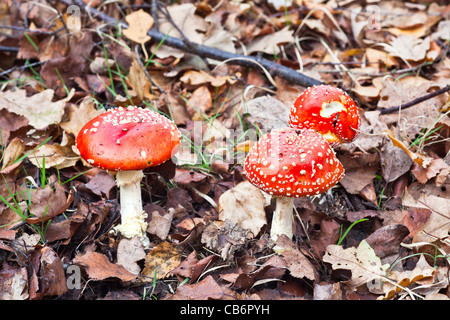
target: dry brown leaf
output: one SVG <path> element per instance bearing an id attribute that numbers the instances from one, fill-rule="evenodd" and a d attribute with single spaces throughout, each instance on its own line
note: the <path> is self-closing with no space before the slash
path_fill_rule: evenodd
<path id="1" fill-rule="evenodd" d="M 446 98 L 445 93 L 417 104 L 412 107 L 405 109 L 401 109 L 396 113 L 381 115 L 379 119 L 387 125 L 395 124 L 396 127 L 400 128 L 402 135 L 406 141 L 413 142 L 423 129 L 428 129 L 434 127 L 436 119 L 439 117 L 440 109 L 445 102 Z M 430 89 L 437 84 L 420 76 L 406 76 L 396 81 L 389 78 L 385 79 L 378 103 L 378 108 L 387 108 L 395 106 L 399 106 L 418 98 L 428 94 Z"/>
<path id="2" fill-rule="evenodd" d="M 68 97 L 54 102 L 52 102 L 54 96 L 54 92 L 52 89 L 48 89 L 28 97 L 26 90 L 20 89 L 19 90 L 0 92 L 0 109 L 7 109 L 11 112 L 23 116 L 28 119 L 30 125 L 37 129 L 43 129 L 52 124 L 59 124 L 64 113 L 64 109 L 66 102 L 70 100 L 76 90 L 71 91 Z"/>
<path id="3" fill-rule="evenodd" d="M 5 259 L 2 263 L 2 268 L 0 271 L 0 300 L 23 300 L 28 299 L 29 295 L 28 290 L 28 273 L 26 267 L 20 267 L 15 264 L 9 264 Z"/>
<path id="4" fill-rule="evenodd" d="M 116 264 L 110 262 L 108 258 L 105 255 L 95 252 L 90 251 L 84 254 L 80 253 L 73 259 L 73 263 L 85 267 L 89 278 L 95 280 L 103 280 L 109 278 L 117 278 L 124 282 L 128 282 L 134 280 L 137 276 L 133 274 L 126 270 L 123 266 Z"/>
<path id="5" fill-rule="evenodd" d="M 273 96 L 266 95 L 248 101 L 244 101 L 241 103 L 240 110 L 243 114 L 247 114 L 249 117 L 249 121 L 257 124 L 260 129 L 268 133 L 274 129 L 288 127 L 289 107 Z"/>
<path id="6" fill-rule="evenodd" d="M 432 281 L 435 274 L 437 270 L 429 265 L 426 261 L 424 255 L 421 255 L 419 260 L 416 265 L 414 269 L 410 271 L 392 271 L 389 275 L 390 279 L 396 283 L 394 284 L 391 282 L 384 282 L 382 288 L 384 295 L 383 297 L 379 297 L 385 300 L 390 298 L 397 294 L 406 288 L 416 284 L 423 285 L 425 281 Z M 438 291 L 442 288 L 437 288 L 436 291 Z"/>
<path id="7" fill-rule="evenodd" d="M 344 155 L 339 157 L 339 159 L 343 165 L 345 169 L 345 175 L 340 181 L 341 185 L 346 189 L 346 191 L 352 194 L 357 194 L 365 187 L 372 182 L 375 177 L 375 174 L 378 169 L 380 162 L 379 157 L 377 153 L 365 153 L 358 155 Z"/>
<path id="8" fill-rule="evenodd" d="M 419 183 L 412 183 L 405 191 L 402 203 L 404 206 L 427 209 L 431 210 L 431 214 L 427 221 L 418 232 L 417 231 L 413 239 L 413 243 L 422 242 L 433 242 L 437 239 L 435 238 L 444 239 L 448 237 L 450 228 L 448 222 L 450 219 L 450 197 L 441 190 L 441 188 L 429 183 L 423 185 Z"/>
<path id="9" fill-rule="evenodd" d="M 151 83 L 149 79 L 146 75 L 143 68 L 137 59 L 139 59 L 133 54 L 133 61 L 131 66 L 129 70 L 129 73 L 126 79 L 132 89 L 128 92 L 133 96 L 137 96 L 141 101 L 145 98 L 149 100 L 154 100 L 154 95 L 150 93 L 151 89 Z"/>
<path id="10" fill-rule="evenodd" d="M 166 241 L 165 241 L 150 250 L 145 258 L 145 266 L 141 274 L 141 280 L 145 282 L 151 282 L 155 276 L 156 271 L 156 279 L 162 279 L 168 276 L 172 270 L 176 268 L 181 262 L 182 256 L 177 247 Z"/>
<path id="11" fill-rule="evenodd" d="M 158 20 L 159 24 L 159 31 L 164 34 L 168 34 L 170 36 L 178 38 L 182 38 L 178 31 L 173 28 L 173 23 L 183 32 L 184 36 L 192 42 L 202 44 L 204 38 L 204 34 L 208 29 L 208 24 L 205 19 L 195 14 L 196 8 L 194 4 L 190 3 L 184 3 L 168 6 L 167 10 L 172 20 L 171 22 L 161 13 Z M 185 54 L 185 52 L 181 50 L 163 45 L 156 50 L 157 43 L 152 48 L 152 50 L 156 56 L 163 59 L 171 56 L 177 58 L 182 58 Z"/>
<path id="12" fill-rule="evenodd" d="M 323 259 L 324 262 L 331 263 L 334 270 L 340 269 L 349 270 L 352 272 L 351 279 L 345 282 L 353 289 L 355 289 L 363 285 L 376 280 L 379 283 L 385 276 L 388 265 L 383 265 L 380 258 L 376 255 L 374 251 L 364 239 L 357 248 L 353 247 L 345 249 L 341 246 L 335 245 L 329 245 Z"/>
<path id="13" fill-rule="evenodd" d="M 395 146 L 403 150 L 413 161 L 421 166 L 421 167 L 426 168 L 428 167 L 433 159 L 433 158 L 427 156 L 423 154 L 417 153 L 415 153 L 411 151 L 405 146 L 403 142 L 394 137 L 393 133 L 391 131 L 387 131 L 387 135 L 391 140 L 394 145 Z"/>
<path id="14" fill-rule="evenodd" d="M 123 34 L 129 39 L 137 43 L 141 44 L 145 43 L 151 39 L 151 37 L 147 35 L 148 32 L 152 27 L 154 23 L 154 20 L 151 15 L 144 11 L 145 10 L 140 9 L 140 10 L 128 14 L 125 18 L 129 26 L 127 29 L 123 29 Z"/>
<path id="15" fill-rule="evenodd" d="M 202 119 L 202 116 L 206 114 L 212 107 L 213 103 L 212 100 L 212 96 L 209 90 L 206 85 L 203 85 L 193 91 L 191 97 L 188 99 L 187 108 L 193 119 Z"/>
<path id="16" fill-rule="evenodd" d="M 20 157 L 25 149 L 25 147 L 22 141 L 17 137 L 15 137 L 7 146 L 3 151 L 2 156 L 2 163 L 1 172 L 3 173 L 5 169 L 6 168 L 13 165 L 16 160 Z"/>
<path id="17" fill-rule="evenodd" d="M 104 109 L 96 109 L 94 102 L 94 100 L 90 98 L 85 98 L 79 105 L 71 104 L 69 106 L 69 120 L 66 122 L 61 122 L 59 125 L 67 132 L 72 134 L 76 137 L 83 126 L 90 120 L 104 112 Z"/>
<path id="18" fill-rule="evenodd" d="M 237 225 L 242 228 L 250 230 L 255 238 L 261 229 L 267 222 L 264 208 L 266 200 L 261 191 L 247 181 L 245 181 L 238 184 L 238 185 L 222 194 L 219 200 L 219 204 L 220 210 L 219 219 L 223 221 L 227 220 Z M 248 201 L 248 199 L 252 199 L 252 201 Z"/>
<path id="19" fill-rule="evenodd" d="M 138 275 L 141 269 L 137 262 L 144 259 L 146 255 L 142 244 L 138 237 L 135 237 L 131 239 L 122 238 L 120 241 L 117 248 L 117 264 L 122 266 L 128 271 L 133 274 Z"/>
<path id="20" fill-rule="evenodd" d="M 385 181 L 390 182 L 394 181 L 401 176 L 407 172 L 409 172 L 413 161 L 404 150 L 397 147 L 389 140 L 382 146 L 380 157 L 381 161 L 381 165 L 383 177 Z"/>
<path id="21" fill-rule="evenodd" d="M 41 291 L 45 296 L 60 296 L 67 292 L 68 288 L 66 283 L 65 272 L 62 261 L 54 250 L 46 246 L 41 249 L 40 265 L 39 276 Z"/>
<path id="22" fill-rule="evenodd" d="M 285 27 L 279 31 L 266 35 L 258 37 L 246 45 L 246 54 L 250 55 L 251 54 L 256 52 L 260 52 L 265 53 L 271 55 L 275 55 L 279 54 L 281 50 L 279 46 L 286 43 L 293 43 L 294 41 L 293 33 L 290 27 Z"/>
<path id="23" fill-rule="evenodd" d="M 183 83 L 187 84 L 196 85 L 200 85 L 209 84 L 215 87 L 219 87 L 224 85 L 227 83 L 232 84 L 236 81 L 233 77 L 229 75 L 223 76 L 214 76 L 202 70 L 197 71 L 195 70 L 191 70 L 184 73 L 184 74 L 180 79 Z"/>
<path id="24" fill-rule="evenodd" d="M 47 144 L 40 147 L 34 151 L 27 157 L 30 162 L 34 165 L 39 168 L 44 168 L 43 162 L 45 161 L 45 168 L 58 167 L 56 168 L 61 169 L 69 167 L 73 167 L 80 158 L 77 154 L 74 153 L 71 146 L 62 146 L 58 143 L 52 144 L 54 145 Z"/>
<path id="25" fill-rule="evenodd" d="M 367 48 L 365 52 L 366 54 L 367 61 L 370 63 L 377 63 L 375 64 L 381 63 L 381 66 L 384 67 L 390 68 L 394 67 L 398 65 L 398 63 L 395 58 L 392 57 L 389 53 L 379 50 L 371 48 Z"/>
<path id="26" fill-rule="evenodd" d="M 387 46 L 386 49 L 392 56 L 401 58 L 401 59 L 415 62 L 420 61 L 425 59 L 427 52 L 430 48 L 430 42 L 431 38 L 427 37 L 424 39 L 417 39 L 413 36 L 400 35 L 390 41 L 390 46 Z"/>
<path id="27" fill-rule="evenodd" d="M 299 251 L 295 246 L 291 240 L 284 235 L 278 237 L 276 245 L 281 251 L 281 255 L 286 263 L 286 266 L 292 276 L 299 279 L 306 278 L 310 280 L 314 281 L 318 280 L 318 276 L 312 263 L 306 258 L 304 254 Z"/>
<path id="28" fill-rule="evenodd" d="M 174 214 L 175 211 L 171 208 L 166 212 L 163 208 L 156 204 L 150 203 L 143 208 L 148 214 L 150 220 L 148 223 L 147 232 L 155 235 L 161 239 L 161 240 L 165 240 L 167 237 L 171 227 Z"/>
<path id="29" fill-rule="evenodd" d="M 221 299 L 224 293 L 220 286 L 217 283 L 212 276 L 208 275 L 206 278 L 196 283 L 188 285 L 184 285 L 177 288 L 176 293 L 173 295 L 168 296 L 167 300 L 208 300 L 212 299 L 216 300 Z"/>
<path id="30" fill-rule="evenodd" d="M 29 211 L 33 216 L 26 219 L 27 222 L 31 224 L 39 223 L 43 221 L 47 221 L 66 211 L 74 199 L 71 195 L 67 196 L 65 191 L 59 183 L 55 183 L 53 188 L 51 185 L 46 185 L 45 188 L 33 189 L 30 191 L 29 200 L 31 203 L 29 206 Z"/>

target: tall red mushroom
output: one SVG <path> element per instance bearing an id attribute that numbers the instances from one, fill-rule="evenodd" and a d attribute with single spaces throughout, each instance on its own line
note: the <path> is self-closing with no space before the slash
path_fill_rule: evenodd
<path id="1" fill-rule="evenodd" d="M 332 147 L 336 147 L 342 143 L 350 142 L 358 136 L 360 125 L 360 118 L 358 109 L 355 103 L 347 93 L 340 89 L 329 85 L 319 85 L 310 87 L 301 93 L 295 101 L 290 110 L 289 121 L 289 125 L 294 128 L 305 129 L 312 129 L 322 134 Z"/>
<path id="2" fill-rule="evenodd" d="M 334 151 L 321 135 L 312 130 L 304 130 L 288 128 L 274 130 L 260 139 L 252 148 L 246 158 L 244 167 L 248 181 L 265 192 L 276 197 L 276 208 L 273 216 L 271 228 L 271 239 L 275 242 L 280 234 L 284 234 L 291 239 L 293 235 L 292 224 L 293 201 L 294 197 L 305 197 L 319 194 L 329 189 L 337 183 L 344 175 L 344 170 L 342 165 L 335 155 Z"/>
<path id="3" fill-rule="evenodd" d="M 142 206 L 140 182 L 143 177 L 143 169 L 160 165 L 171 158 L 179 145 L 181 136 L 175 124 L 165 117 L 148 109 L 134 107 L 118 108 L 107 111 L 86 123 L 77 136 L 76 144 L 81 157 L 91 165 L 105 170 L 117 172 L 116 177 L 116 184 L 120 188 L 121 224 L 116 228 L 124 237 L 131 238 L 137 235 L 145 245 L 150 244 L 146 235 L 147 224 L 145 220 L 146 214 Z"/>

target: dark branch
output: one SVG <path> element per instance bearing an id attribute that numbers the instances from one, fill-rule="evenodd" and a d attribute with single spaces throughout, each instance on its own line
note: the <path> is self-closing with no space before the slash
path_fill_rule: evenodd
<path id="1" fill-rule="evenodd" d="M 380 113 L 383 114 L 387 114 L 392 113 L 409 108 L 415 105 L 427 100 L 444 93 L 450 91 L 450 85 L 448 85 L 444 87 L 430 93 L 421 97 L 415 99 L 407 103 L 400 105 L 401 106 L 396 106 L 384 109 L 380 109 Z"/>
<path id="2" fill-rule="evenodd" d="M 255 62 L 259 63 L 273 75 L 278 76 L 290 82 L 306 87 L 322 84 L 319 80 L 307 76 L 292 69 L 266 59 L 232 53 L 195 43 L 194 45 L 188 45 L 181 39 L 168 36 L 152 28 L 147 34 L 151 37 L 153 42 L 159 42 L 163 41 L 164 45 L 203 57 L 221 61 L 225 61 L 231 59 L 228 63 L 242 66 L 250 68 L 254 68 L 256 66 Z M 86 6 L 82 0 L 75 0 L 74 3 L 84 10 L 89 11 L 92 16 L 100 19 L 113 26 L 117 26 L 117 20 L 112 17 L 93 8 Z M 67 4 L 72 4 L 72 1 L 66 0 L 61 1 Z M 128 28 L 127 24 L 122 22 L 122 27 Z"/>

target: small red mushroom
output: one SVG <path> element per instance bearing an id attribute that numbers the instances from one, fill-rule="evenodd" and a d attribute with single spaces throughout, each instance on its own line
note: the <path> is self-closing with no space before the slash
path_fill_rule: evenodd
<path id="1" fill-rule="evenodd" d="M 248 181 L 263 191 L 276 197 L 276 207 L 272 221 L 271 232 L 271 239 L 275 242 L 280 234 L 284 234 L 291 239 L 293 235 L 292 224 L 293 200 L 296 197 L 305 197 L 319 194 L 329 189 L 337 183 L 344 175 L 344 168 L 335 155 L 334 151 L 323 137 L 315 131 L 308 129 L 304 130 L 288 128 L 274 130 L 260 139 L 252 148 L 246 158 L 244 167 Z"/>
<path id="2" fill-rule="evenodd" d="M 116 229 L 125 237 L 130 238 L 138 235 L 145 246 L 149 244 L 146 234 L 147 225 L 145 221 L 146 215 L 142 205 L 140 183 L 144 175 L 142 170 L 148 167 L 158 166 L 171 158 L 179 144 L 181 136 L 175 124 L 165 117 L 148 109 L 133 107 L 124 108 L 121 107 L 107 111 L 86 123 L 77 136 L 76 144 L 81 157 L 89 164 L 105 170 L 117 172 L 116 177 L 116 185 L 120 187 L 121 223 Z"/>
<path id="3" fill-rule="evenodd" d="M 294 128 L 305 129 L 312 129 L 322 134 L 332 147 L 336 147 L 341 144 L 353 141 L 359 135 L 360 121 L 361 123 L 358 109 L 355 103 L 347 93 L 340 89 L 329 85 L 317 85 L 309 88 L 302 92 L 295 101 L 290 110 L 289 121 L 290 126 Z"/>

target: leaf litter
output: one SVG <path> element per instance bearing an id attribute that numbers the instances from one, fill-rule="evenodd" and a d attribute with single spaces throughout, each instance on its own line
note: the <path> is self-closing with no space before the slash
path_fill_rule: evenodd
<path id="1" fill-rule="evenodd" d="M 2 10 L 2 44 L 14 48 L 0 51 L 2 86 L 0 94 L 1 166 L 0 193 L 0 299 L 80 299 L 237 300 L 324 299 L 336 300 L 383 299 L 448 299 L 450 180 L 448 91 L 405 108 L 401 106 L 447 86 L 450 73 L 448 21 L 449 6 L 443 0 L 432 3 L 372 1 L 370 7 L 351 0 L 339 5 L 331 1 L 252 1 L 183 2 L 166 5 L 160 2 L 157 14 L 141 2 L 89 4 L 95 9 L 128 23 L 127 29 L 105 24 L 101 15 L 88 15 L 82 10 L 82 26 L 73 24 L 65 1 L 41 2 L 41 6 L 12 2 L 4 5 L 17 16 Z M 269 235 L 275 200 L 247 183 L 241 162 L 260 133 L 288 125 L 286 115 L 294 99 L 306 87 L 270 73 L 257 64 L 246 67 L 196 55 L 194 42 L 215 50 L 267 58 L 326 83 L 344 88 L 358 103 L 363 118 L 359 139 L 335 150 L 347 173 L 339 185 L 323 195 L 294 201 L 294 241 L 280 236 L 275 254 Z M 113 173 L 93 168 L 79 157 L 75 144 L 76 135 L 86 122 L 111 107 L 131 104 L 155 109 L 173 119 L 183 133 L 183 144 L 173 162 L 146 171 L 142 186 L 151 246 L 145 249 L 138 239 L 124 239 L 110 230 L 120 221 L 120 207 Z M 189 51 L 156 42 L 147 34 L 155 28 L 164 34 L 181 39 Z M 71 282 L 73 269 L 79 271 L 76 286 Z"/>

